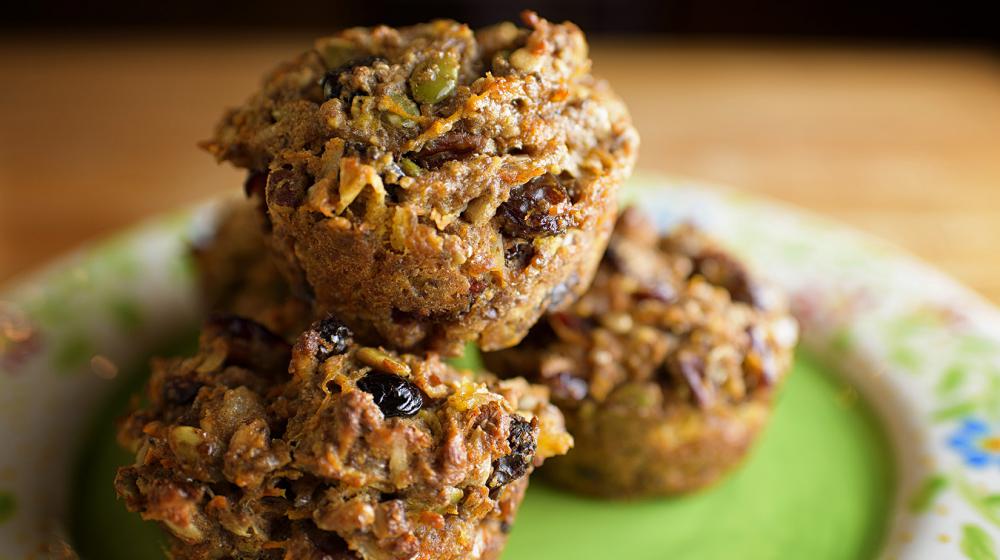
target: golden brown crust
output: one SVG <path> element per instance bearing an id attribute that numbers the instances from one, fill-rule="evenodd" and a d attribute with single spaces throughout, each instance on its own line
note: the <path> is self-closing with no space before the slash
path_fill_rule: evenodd
<path id="1" fill-rule="evenodd" d="M 292 346 L 259 324 L 238 317 L 215 318 L 204 331 L 199 353 L 191 358 L 156 361 L 147 393 L 149 404 L 124 420 L 119 440 L 137 455 L 135 464 L 119 469 L 115 487 L 130 509 L 165 526 L 170 536 L 172 559 L 382 559 L 481 558 L 500 549 L 527 486 L 527 474 L 547 457 L 564 452 L 571 443 L 558 410 L 548 403 L 546 390 L 517 379 L 501 381 L 456 370 L 432 356 L 423 358 L 353 344 L 348 330 L 331 318 L 314 324 Z"/>
<path id="2" fill-rule="evenodd" d="M 514 345 L 546 309 L 556 309 L 574 299 L 589 282 L 616 213 L 616 190 L 635 162 L 638 140 L 623 104 L 604 83 L 590 76 L 586 43 L 580 30 L 570 23 L 555 25 L 526 13 L 527 30 L 506 23 L 476 32 L 456 22 L 442 21 L 395 30 L 385 27 L 352 29 L 317 42 L 316 49 L 277 69 L 246 105 L 227 114 L 207 148 L 219 158 L 266 176 L 266 186 L 254 195 L 264 197 L 273 228 L 272 247 L 285 274 L 300 292 L 315 299 L 321 310 L 337 312 L 363 338 L 384 341 L 400 349 L 422 348 L 456 354 L 466 340 L 475 340 L 486 350 Z M 449 87 L 428 92 L 427 84 Z M 454 70 L 454 80 L 440 78 Z"/>
<path id="3" fill-rule="evenodd" d="M 635 210 L 628 209 L 620 219 L 594 282 L 587 293 L 565 311 L 548 315 L 519 347 L 485 355 L 486 366 L 502 374 L 527 374 L 532 381 L 549 385 L 555 402 L 563 411 L 577 444 L 568 455 L 552 461 L 543 471 L 551 480 L 577 491 L 609 497 L 629 497 L 684 492 L 710 484 L 740 461 L 770 414 L 773 394 L 789 368 L 797 331 L 781 297 L 753 278 L 744 266 L 692 227 L 683 227 L 662 238 Z"/>

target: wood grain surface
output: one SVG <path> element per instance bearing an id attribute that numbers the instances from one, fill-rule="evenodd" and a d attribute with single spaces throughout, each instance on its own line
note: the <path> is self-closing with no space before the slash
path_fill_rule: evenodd
<path id="1" fill-rule="evenodd" d="M 1000 304 L 1000 61 L 995 54 L 971 50 L 701 44 L 602 40 L 593 45 L 596 72 L 608 78 L 629 103 L 642 137 L 640 168 L 729 184 L 803 206 L 889 239 L 946 270 Z M 263 71 L 310 43 L 307 37 L 141 38 L 75 39 L 22 36 L 0 40 L 0 284 L 78 245 L 155 214 L 240 188 L 242 173 L 214 162 L 194 145 L 206 137 L 224 107 L 240 102 L 252 91 Z"/>

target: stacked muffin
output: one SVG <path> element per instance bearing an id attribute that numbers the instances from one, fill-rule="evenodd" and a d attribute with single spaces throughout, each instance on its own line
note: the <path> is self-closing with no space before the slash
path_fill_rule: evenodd
<path id="1" fill-rule="evenodd" d="M 552 481 L 579 491 L 613 497 L 672 493 L 706 485 L 739 460 L 770 411 L 772 394 L 787 370 L 796 331 L 780 298 L 766 291 L 741 264 L 692 229 L 661 237 L 632 210 L 618 218 L 616 192 L 634 165 L 639 140 L 622 103 L 603 82 L 591 76 L 585 38 L 575 25 L 549 23 L 526 11 L 523 29 L 508 22 L 476 31 L 449 20 L 403 28 L 354 28 L 316 42 L 315 47 L 274 71 L 248 103 L 227 113 L 205 149 L 247 171 L 246 202 L 223 211 L 214 237 L 195 248 L 209 318 L 196 356 L 154 361 L 146 402 L 122 423 L 120 438 L 137 460 L 117 473 L 116 489 L 131 510 L 164 526 L 175 559 L 496 558 L 502 549 L 533 469 L 559 454 L 545 470 Z M 476 343 L 495 374 L 460 371 L 445 360 Z"/>
<path id="2" fill-rule="evenodd" d="M 549 388 L 576 442 L 573 450 L 543 469 L 549 480 L 575 491 L 614 498 L 671 494 L 698 489 L 712 483 L 742 459 L 770 414 L 773 396 L 788 371 L 797 337 L 797 325 L 789 315 L 784 298 L 752 276 L 745 266 L 689 225 L 661 237 L 645 218 L 630 207 L 621 216 L 589 291 L 565 310 L 548 314 L 519 346 L 485 355 L 485 365 L 502 376 L 522 375 Z"/>
<path id="3" fill-rule="evenodd" d="M 590 77 L 585 38 L 573 24 L 554 25 L 526 13 L 524 29 L 508 23 L 477 31 L 446 20 L 402 29 L 351 29 L 326 39 L 268 76 L 261 91 L 225 116 L 207 150 L 247 170 L 248 206 L 231 208 L 222 216 L 214 241 L 195 249 L 208 306 L 212 311 L 195 356 L 154 361 L 145 403 L 121 424 L 120 439 L 136 456 L 135 464 L 119 469 L 115 487 L 130 509 L 166 528 L 172 559 L 496 558 L 502 549 L 533 468 L 573 445 L 559 410 L 548 402 L 548 389 L 515 376 L 504 379 L 460 370 L 442 359 L 460 353 L 468 340 L 494 350 L 516 344 L 544 311 L 566 307 L 588 285 L 615 221 L 617 188 L 634 163 L 637 139 L 624 107 L 603 82 Z"/>

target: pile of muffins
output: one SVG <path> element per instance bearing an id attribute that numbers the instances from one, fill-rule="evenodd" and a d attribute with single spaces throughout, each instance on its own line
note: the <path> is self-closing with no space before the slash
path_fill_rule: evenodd
<path id="1" fill-rule="evenodd" d="M 693 228 L 681 228 L 663 237 L 633 208 L 619 214 L 616 193 L 633 168 L 639 141 L 622 101 L 591 73 L 585 38 L 572 23 L 553 24 L 527 11 L 521 28 L 509 22 L 478 30 L 446 20 L 404 28 L 353 28 L 317 41 L 313 48 L 275 70 L 246 104 L 225 114 L 206 150 L 247 171 L 246 201 L 223 210 L 215 234 L 195 249 L 208 315 L 195 356 L 155 360 L 143 404 L 122 421 L 118 438 L 137 458 L 116 476 L 116 490 L 129 509 L 165 527 L 172 559 L 474 559 L 499 557 L 534 469 L 566 489 L 613 498 L 672 494 L 706 486 L 739 461 L 770 414 L 772 396 L 789 367 L 797 330 L 781 297 L 756 280 L 743 265 Z M 461 370 L 449 360 L 477 346 L 490 373 Z"/>

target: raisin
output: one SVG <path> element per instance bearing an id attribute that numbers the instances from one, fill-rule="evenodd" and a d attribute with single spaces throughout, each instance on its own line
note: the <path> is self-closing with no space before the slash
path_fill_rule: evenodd
<path id="1" fill-rule="evenodd" d="M 572 205 L 568 190 L 557 177 L 551 174 L 546 174 L 513 189 L 508 200 L 498 208 L 498 214 L 503 232 L 508 236 L 528 238 L 561 234 L 570 228 L 576 226 L 576 219 L 568 213 Z"/>
<path id="2" fill-rule="evenodd" d="M 524 242 L 516 242 L 505 250 L 505 262 L 508 267 L 517 270 L 522 270 L 526 268 L 535 254 L 534 246 L 530 243 Z"/>
<path id="3" fill-rule="evenodd" d="M 357 382 L 358 388 L 372 395 L 375 403 L 380 409 L 385 417 L 410 417 L 416 415 L 422 407 L 424 401 L 421 391 L 416 385 L 397 375 L 379 372 L 371 372 Z"/>
<path id="4" fill-rule="evenodd" d="M 510 454 L 494 461 L 492 473 L 486 484 L 490 489 L 490 496 L 495 499 L 499 494 L 500 490 L 509 483 L 525 475 L 531 466 L 537 445 L 534 436 L 533 426 L 530 422 L 514 415 L 511 419 L 510 432 L 508 443 L 511 450 Z"/>
<path id="5" fill-rule="evenodd" d="M 358 67 L 372 66 L 379 61 L 386 62 L 385 60 L 374 56 L 368 56 L 363 58 L 349 62 L 325 73 L 320 82 L 325 100 L 341 98 L 344 88 L 341 77 L 352 72 Z"/>
<path id="6" fill-rule="evenodd" d="M 339 355 L 345 353 L 352 341 L 353 333 L 349 328 L 336 318 L 332 316 L 328 317 L 314 324 L 312 329 L 318 336 L 318 348 L 316 352 L 317 359 L 324 360 L 334 355 Z"/>
<path id="7" fill-rule="evenodd" d="M 251 369 L 259 369 L 267 371 L 286 371 L 291 355 L 291 346 L 286 340 L 255 321 L 235 315 L 216 315 L 209 320 L 206 326 L 208 330 L 213 332 L 227 341 L 228 350 L 226 364 Z"/>
<path id="8" fill-rule="evenodd" d="M 486 144 L 486 137 L 461 131 L 452 131 L 435 138 L 427 143 L 419 152 L 413 153 L 411 159 L 419 163 L 423 168 L 436 169 L 447 161 L 458 160 L 483 150 Z"/>

